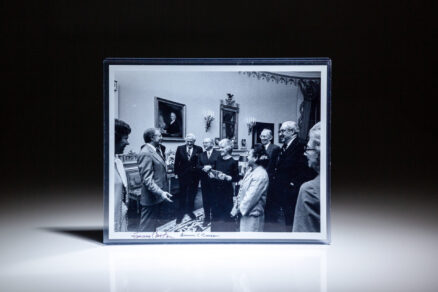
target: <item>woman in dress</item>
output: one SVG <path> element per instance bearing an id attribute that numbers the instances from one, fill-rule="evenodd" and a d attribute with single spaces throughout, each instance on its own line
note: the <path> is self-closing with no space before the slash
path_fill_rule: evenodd
<path id="1" fill-rule="evenodd" d="M 128 189 L 127 179 L 123 163 L 118 157 L 119 154 L 123 154 L 124 148 L 129 145 L 128 141 L 128 137 L 131 131 L 131 129 L 129 125 L 121 120 L 115 119 L 115 166 L 114 176 L 115 180 L 114 193 L 114 203 L 115 209 L 114 220 L 115 232 L 126 232 L 128 223 L 127 221 L 128 201 Z"/>
<path id="2" fill-rule="evenodd" d="M 269 158 L 267 152 L 262 144 L 255 144 L 253 149 L 249 151 L 248 160 L 248 168 L 243 179 L 240 183 L 239 193 L 235 204 L 230 216 L 234 217 L 239 214 L 241 215 L 240 222 L 240 232 L 262 232 L 264 223 L 264 210 L 266 202 L 267 192 L 269 181 L 268 173 L 265 170 L 269 163 Z"/>
<path id="3" fill-rule="evenodd" d="M 232 232 L 237 230 L 233 220 L 230 215 L 233 205 L 233 199 L 234 191 L 233 182 L 238 182 L 238 162 L 232 158 L 231 153 L 232 153 L 233 145 L 232 141 L 228 139 L 224 139 L 219 142 L 219 147 L 220 155 L 216 162 L 215 169 L 209 172 L 209 176 L 212 180 L 213 193 L 211 211 L 212 215 L 211 228 L 211 232 Z"/>
<path id="4" fill-rule="evenodd" d="M 309 167 L 315 170 L 318 174 L 315 178 L 301 185 L 298 196 L 295 212 L 293 227 L 292 232 L 320 232 L 320 156 L 320 121 L 309 130 L 309 138 L 304 155 L 307 157 Z"/>

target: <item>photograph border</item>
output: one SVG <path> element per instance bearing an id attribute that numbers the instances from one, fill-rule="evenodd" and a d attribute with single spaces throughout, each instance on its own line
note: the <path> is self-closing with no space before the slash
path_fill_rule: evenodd
<path id="1" fill-rule="evenodd" d="M 103 61 L 103 69 L 104 73 L 103 84 L 103 132 L 104 136 L 103 143 L 104 156 L 103 175 L 104 216 L 103 241 L 106 244 L 159 244 L 163 243 L 170 244 L 203 243 L 215 244 L 220 243 L 265 243 L 276 244 L 280 243 L 313 244 L 317 243 L 324 244 L 331 244 L 331 216 L 330 212 L 331 200 L 331 89 L 331 81 L 332 66 L 330 58 L 272 58 L 262 59 L 244 58 L 222 59 L 206 59 L 152 58 L 108 58 Z M 109 94 L 112 87 L 109 74 L 111 65 L 210 65 L 222 65 L 237 66 L 246 65 L 250 66 L 255 65 L 269 65 L 273 66 L 278 65 L 315 65 L 326 66 L 326 129 L 326 138 L 327 138 L 325 163 L 326 179 L 325 183 L 326 191 L 326 238 L 322 239 L 268 239 L 264 238 L 252 239 L 248 238 L 244 239 L 237 238 L 233 239 L 220 238 L 220 239 L 209 238 L 177 239 L 168 239 L 157 237 L 149 239 L 109 239 L 109 204 L 110 180 L 109 175 L 110 163 L 109 159 L 110 149 L 110 128 L 114 126 L 114 121 L 111 121 Z"/>

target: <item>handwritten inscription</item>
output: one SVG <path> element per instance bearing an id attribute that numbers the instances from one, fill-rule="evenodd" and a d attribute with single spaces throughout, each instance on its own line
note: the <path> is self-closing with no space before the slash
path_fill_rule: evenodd
<path id="1" fill-rule="evenodd" d="M 158 232 L 154 232 L 150 234 L 147 234 L 135 233 L 131 235 L 131 238 L 136 239 L 169 239 L 188 238 L 214 238 L 219 236 L 219 235 L 203 233 L 186 233 L 182 232 L 178 233 Z"/>
<path id="2" fill-rule="evenodd" d="M 172 236 L 166 232 L 154 232 L 150 234 L 144 234 L 134 233 L 131 237 L 135 239 L 171 239 L 176 237 Z"/>

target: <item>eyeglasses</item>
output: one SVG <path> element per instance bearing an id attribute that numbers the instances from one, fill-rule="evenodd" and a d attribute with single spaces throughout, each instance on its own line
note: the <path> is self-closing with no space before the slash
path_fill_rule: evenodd
<path id="1" fill-rule="evenodd" d="M 281 129 L 280 128 L 279 133 L 281 133 L 291 130 L 289 129 Z"/>

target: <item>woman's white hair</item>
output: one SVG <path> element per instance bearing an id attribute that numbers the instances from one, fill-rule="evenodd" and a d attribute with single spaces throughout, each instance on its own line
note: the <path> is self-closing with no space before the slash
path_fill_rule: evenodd
<path id="1" fill-rule="evenodd" d="M 231 154 L 233 147 L 233 142 L 229 139 L 225 139 L 227 138 L 223 139 L 219 142 L 219 147 L 223 147 L 227 153 Z"/>
<path id="2" fill-rule="evenodd" d="M 320 142 L 321 122 L 317 122 L 309 131 L 309 141 L 314 149 L 320 152 Z"/>

